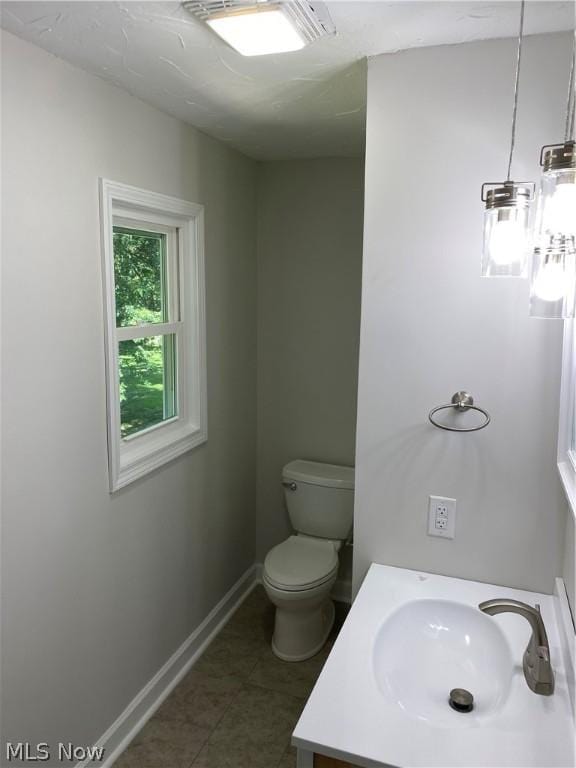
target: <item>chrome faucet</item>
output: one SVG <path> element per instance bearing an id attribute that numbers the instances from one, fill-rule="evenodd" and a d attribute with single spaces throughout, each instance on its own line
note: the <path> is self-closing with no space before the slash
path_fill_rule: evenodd
<path id="1" fill-rule="evenodd" d="M 531 637 L 523 657 L 523 669 L 525 678 L 529 687 L 534 693 L 542 695 L 552 695 L 554 688 L 554 677 L 550 659 L 549 646 L 545 627 L 540 612 L 540 607 L 537 603 L 535 608 L 525 603 L 511 599 L 494 599 L 480 603 L 478 607 L 482 612 L 492 615 L 507 612 L 517 613 L 522 616 L 530 623 L 532 630 Z"/>

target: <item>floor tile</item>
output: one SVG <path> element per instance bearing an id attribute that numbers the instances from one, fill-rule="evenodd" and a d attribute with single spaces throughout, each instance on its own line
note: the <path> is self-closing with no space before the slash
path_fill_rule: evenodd
<path id="1" fill-rule="evenodd" d="M 296 752 L 292 753 L 285 753 L 278 764 L 277 768 L 297 768 L 297 759 Z"/>
<path id="2" fill-rule="evenodd" d="M 274 607 L 269 600 L 262 586 L 257 586 L 250 594 L 234 614 L 222 630 L 223 636 L 237 636 L 261 641 L 263 647 L 270 645 L 274 624 Z"/>
<path id="3" fill-rule="evenodd" d="M 155 716 L 147 724 L 129 747 L 114 764 L 114 768 L 189 768 L 210 735 L 210 729 L 186 723 L 164 720 Z"/>
<path id="4" fill-rule="evenodd" d="M 282 661 L 276 657 L 270 648 L 265 652 L 257 663 L 248 679 L 251 684 L 260 686 L 267 689 L 305 698 L 309 696 L 323 667 L 333 643 L 329 642 L 317 655 L 305 661 L 292 663 Z"/>
<path id="5" fill-rule="evenodd" d="M 277 659 L 272 653 L 271 642 L 274 620 L 274 609 L 262 587 L 258 586 L 249 595 L 191 670 L 170 695 L 157 712 L 115 764 L 114 768 L 267 768 L 296 768 L 296 750 L 290 746 L 291 735 L 305 702 L 325 662 L 348 608 L 337 603 L 337 620 L 329 641 L 319 654 L 305 662 L 289 663 Z"/>
<path id="6" fill-rule="evenodd" d="M 195 666 L 195 670 L 204 674 L 215 677 L 235 676 L 246 680 L 251 673 L 266 647 L 262 640 L 256 638 L 237 635 L 231 635 L 221 632 L 208 647 Z"/>
<path id="7" fill-rule="evenodd" d="M 229 705 L 242 689 L 243 685 L 240 678 L 230 675 L 219 677 L 210 676 L 198 671 L 195 666 L 176 687 L 160 708 L 156 714 L 160 719 L 197 725 L 211 729 L 215 728 Z"/>
<path id="8" fill-rule="evenodd" d="M 231 705 L 218 726 L 210 737 L 193 764 L 194 768 L 274 768 L 284 756 L 293 730 L 305 703 L 303 699 L 249 685 L 248 684 Z"/>

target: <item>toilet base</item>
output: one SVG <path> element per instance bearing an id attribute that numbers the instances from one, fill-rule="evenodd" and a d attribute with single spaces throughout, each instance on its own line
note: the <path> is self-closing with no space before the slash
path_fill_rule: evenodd
<path id="1" fill-rule="evenodd" d="M 300 605 L 298 612 L 291 607 L 286 609 L 276 604 L 276 610 L 274 634 L 272 640 L 272 650 L 277 657 L 286 662 L 297 662 L 306 660 L 317 654 L 325 644 L 334 624 L 335 616 L 335 606 L 331 599 L 325 598 L 320 604 L 308 610 L 302 610 Z"/>

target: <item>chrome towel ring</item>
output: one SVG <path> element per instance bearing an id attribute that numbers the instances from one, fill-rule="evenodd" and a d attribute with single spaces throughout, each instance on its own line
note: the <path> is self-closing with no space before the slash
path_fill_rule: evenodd
<path id="1" fill-rule="evenodd" d="M 479 407 L 474 405 L 474 398 L 467 392 L 461 391 L 454 394 L 449 404 L 438 406 L 432 409 L 428 416 L 430 422 L 436 427 L 445 430 L 459 432 L 471 432 L 481 430 L 490 424 L 491 418 L 487 411 Z M 439 422 L 434 419 L 434 414 L 443 409 L 455 409 L 459 412 L 464 412 L 471 409 L 480 412 L 485 418 L 481 424 L 473 427 L 455 427 L 446 425 Z"/>

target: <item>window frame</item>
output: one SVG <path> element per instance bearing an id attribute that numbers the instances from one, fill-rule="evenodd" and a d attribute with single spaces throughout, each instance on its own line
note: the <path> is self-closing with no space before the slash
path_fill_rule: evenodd
<path id="1" fill-rule="evenodd" d="M 100 183 L 100 198 L 106 370 L 109 491 L 114 492 L 207 441 L 207 401 L 204 233 L 204 209 L 202 205 L 101 178 Z M 177 239 L 167 251 L 173 254 L 176 246 L 175 264 L 167 263 L 167 269 L 176 269 L 177 291 L 170 291 L 171 311 L 178 313 L 168 322 L 116 328 L 116 315 L 113 229 L 114 225 L 143 230 L 143 224 L 150 231 L 164 232 Z M 176 416 L 122 438 L 121 433 L 118 345 L 120 340 L 175 333 L 177 369 L 176 374 Z"/>
<path id="2" fill-rule="evenodd" d="M 576 413 L 576 332 L 574 320 L 564 320 L 564 326 L 560 401 L 558 439 L 558 469 L 567 499 L 573 515 L 576 520 L 576 446 L 574 440 Z"/>

